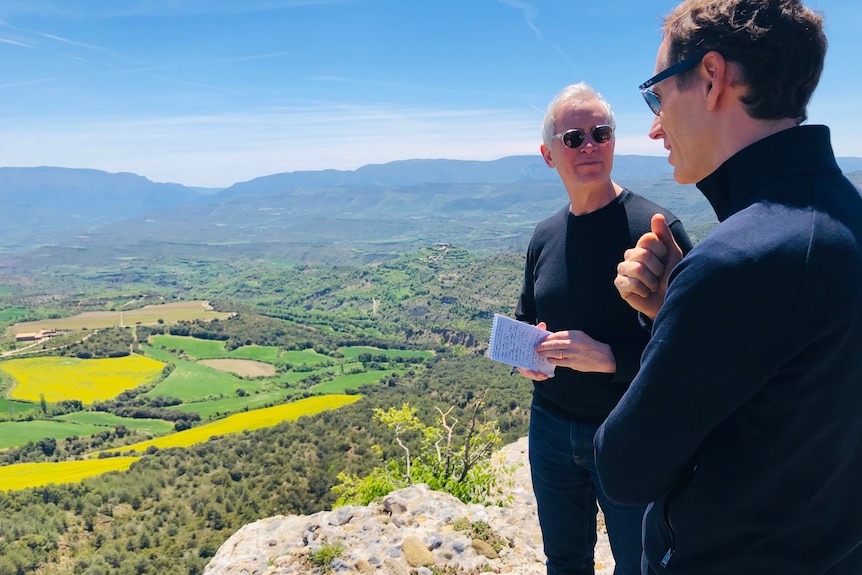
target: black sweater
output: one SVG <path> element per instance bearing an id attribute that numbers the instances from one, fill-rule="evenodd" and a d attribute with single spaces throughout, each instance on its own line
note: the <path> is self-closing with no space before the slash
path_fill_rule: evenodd
<path id="1" fill-rule="evenodd" d="M 720 223 L 673 271 L 664 307 L 657 316 L 638 376 L 595 437 L 600 480 L 609 496 L 622 503 L 653 503 L 645 518 L 645 553 L 655 573 L 712 575 L 857 575 L 862 573 L 862 197 L 837 168 L 825 126 L 791 128 L 746 147 L 697 185 L 716 210 Z"/>
<path id="2" fill-rule="evenodd" d="M 582 330 L 595 340 L 611 345 L 618 369 L 614 374 L 578 372 L 567 368 L 557 368 L 555 377 L 534 384 L 534 398 L 542 406 L 573 421 L 597 424 L 602 422 L 624 393 L 639 367 L 640 357 L 650 334 L 641 327 L 636 313 L 619 295 L 613 283 L 617 267 L 626 249 L 633 247 L 641 235 L 650 231 L 650 218 L 656 213 L 663 213 L 684 253 L 691 249 L 691 243 L 680 221 L 667 210 L 628 190 L 624 190 L 612 202 L 597 211 L 578 216 L 572 215 L 567 206 L 537 225 L 527 253 L 524 282 L 515 313 L 517 319 L 534 324 L 544 320 L 549 331 Z"/>

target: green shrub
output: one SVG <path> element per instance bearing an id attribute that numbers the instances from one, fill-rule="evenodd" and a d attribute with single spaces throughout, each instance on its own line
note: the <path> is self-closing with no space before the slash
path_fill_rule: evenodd
<path id="1" fill-rule="evenodd" d="M 446 413 L 436 407 L 439 414 L 436 427 L 424 425 L 416 415 L 417 409 L 405 402 L 400 409 L 392 408 L 386 411 L 378 408 L 374 410 L 374 418 L 395 432 L 395 440 L 404 452 L 403 459 L 386 461 L 365 477 L 342 473 L 338 475 L 339 484 L 333 487 L 333 491 L 339 496 L 334 507 L 346 505 L 367 505 L 393 491 L 412 484 L 426 483 L 431 489 L 448 493 L 467 503 L 504 505 L 509 502 L 501 496 L 500 481 L 504 481 L 513 469 L 502 466 L 494 470 L 489 459 L 502 439 L 494 421 L 480 422 L 479 417 L 484 401 L 483 397 L 474 402 L 471 421 L 464 439 L 459 441 L 454 431 L 458 421 L 448 422 L 452 407 Z M 422 438 L 419 453 L 413 455 L 402 439 L 409 432 L 419 432 Z M 377 448 L 377 454 L 383 453 Z"/>
<path id="2" fill-rule="evenodd" d="M 312 551 L 308 556 L 309 561 L 315 566 L 321 569 L 327 568 L 334 559 L 341 557 L 346 548 L 343 542 L 339 541 L 324 542 L 322 546 Z"/>

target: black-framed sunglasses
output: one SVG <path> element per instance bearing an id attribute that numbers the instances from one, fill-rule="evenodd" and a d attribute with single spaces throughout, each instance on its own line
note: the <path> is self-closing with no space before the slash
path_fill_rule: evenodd
<path id="1" fill-rule="evenodd" d="M 587 131 L 576 129 L 571 129 L 561 133 L 552 135 L 552 139 L 560 139 L 567 148 L 574 149 L 580 148 L 585 143 L 587 132 L 591 135 L 596 144 L 600 145 L 608 143 L 613 138 L 613 127 L 609 125 L 598 125 L 591 128 Z"/>
<path id="2" fill-rule="evenodd" d="M 650 88 L 654 85 L 673 76 L 681 73 L 697 65 L 706 54 L 708 52 L 701 52 L 684 59 L 669 67 L 640 85 L 639 89 L 647 104 L 653 113 L 658 116 L 661 111 L 661 104 L 660 97 Z"/>

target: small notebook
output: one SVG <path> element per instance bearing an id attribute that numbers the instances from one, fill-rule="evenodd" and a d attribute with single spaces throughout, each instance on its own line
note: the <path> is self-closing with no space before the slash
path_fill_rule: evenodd
<path id="1" fill-rule="evenodd" d="M 538 371 L 550 376 L 554 375 L 555 366 L 534 351 L 534 347 L 552 333 L 538 327 L 495 313 L 493 321 L 487 357 L 495 361 L 534 371 Z"/>

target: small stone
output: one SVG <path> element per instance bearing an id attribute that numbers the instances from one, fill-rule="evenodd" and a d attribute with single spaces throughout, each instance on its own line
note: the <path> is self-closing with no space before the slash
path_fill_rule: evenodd
<path id="1" fill-rule="evenodd" d="M 443 540 L 442 536 L 438 534 L 432 534 L 429 538 L 429 543 L 428 548 L 432 551 L 442 546 Z"/>
<path id="2" fill-rule="evenodd" d="M 416 567 L 434 565 L 435 561 L 433 554 L 428 549 L 422 540 L 412 534 L 404 538 L 402 545 L 402 550 L 407 561 L 412 567 Z"/>
<path id="3" fill-rule="evenodd" d="M 407 510 L 407 506 L 403 502 L 392 496 L 388 496 L 383 501 L 383 510 L 391 515 L 401 514 Z"/>
<path id="4" fill-rule="evenodd" d="M 484 541 L 479 539 L 473 539 L 471 545 L 474 550 L 479 554 L 484 556 L 489 559 L 498 559 L 499 555 L 496 551 L 491 545 Z"/>
<path id="5" fill-rule="evenodd" d="M 351 520 L 352 516 L 352 507 L 340 507 L 335 511 L 334 516 L 330 518 L 330 524 L 339 526 L 343 525 L 347 523 Z"/>

